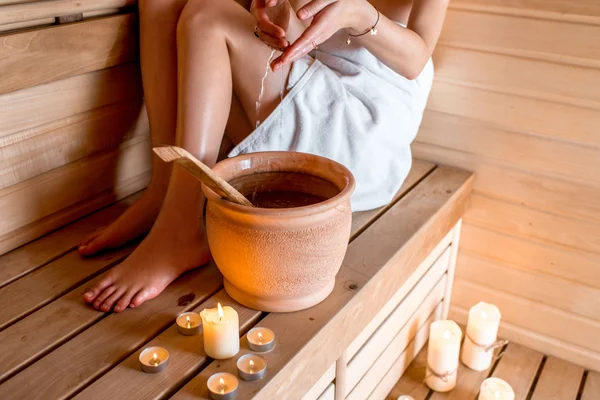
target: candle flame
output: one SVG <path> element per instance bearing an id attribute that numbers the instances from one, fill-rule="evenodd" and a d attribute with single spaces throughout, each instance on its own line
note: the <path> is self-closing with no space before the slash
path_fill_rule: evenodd
<path id="1" fill-rule="evenodd" d="M 500 399 L 501 397 L 501 393 L 500 391 L 496 391 L 494 394 L 495 398 Z"/>
<path id="2" fill-rule="evenodd" d="M 263 342 L 263 336 L 261 332 L 258 332 L 258 338 L 259 344 L 262 344 Z"/>
<path id="3" fill-rule="evenodd" d="M 446 339 L 450 338 L 451 334 L 449 330 L 445 330 L 443 333 L 443 338 Z"/>
<path id="4" fill-rule="evenodd" d="M 489 318 L 488 317 L 487 313 L 483 311 L 481 313 L 481 317 L 485 319 Z"/>
<path id="5" fill-rule="evenodd" d="M 153 359 L 157 359 L 158 357 L 157 358 L 157 353 L 153 353 Z"/>
<path id="6" fill-rule="evenodd" d="M 222 307 L 220 303 L 218 303 L 218 313 L 219 321 L 223 320 L 224 314 Z"/>
<path id="7" fill-rule="evenodd" d="M 186 324 L 188 329 L 191 328 L 191 324 L 190 317 L 188 316 L 186 316 Z"/>
<path id="8" fill-rule="evenodd" d="M 249 368 L 251 373 L 255 372 L 254 371 L 254 362 L 255 361 L 251 360 L 249 362 Z"/>
<path id="9" fill-rule="evenodd" d="M 223 378 L 221 378 L 219 379 L 220 389 L 220 394 L 224 394 L 225 392 L 225 383 Z"/>

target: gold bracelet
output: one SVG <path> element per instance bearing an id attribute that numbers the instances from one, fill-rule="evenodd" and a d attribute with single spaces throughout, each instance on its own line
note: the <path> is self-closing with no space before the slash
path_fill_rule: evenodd
<path id="1" fill-rule="evenodd" d="M 369 33 L 374 36 L 377 35 L 378 31 L 376 27 L 380 19 L 380 14 L 379 10 L 375 7 L 374 7 L 377 12 L 377 18 L 375 24 L 370 28 L 363 33 L 359 34 L 349 34 L 348 38 L 347 39 L 345 44 L 350 45 L 352 40 L 350 39 L 353 37 L 359 37 L 365 35 Z"/>

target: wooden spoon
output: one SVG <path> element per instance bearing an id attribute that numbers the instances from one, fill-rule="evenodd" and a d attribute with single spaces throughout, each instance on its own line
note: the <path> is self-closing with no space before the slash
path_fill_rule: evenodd
<path id="1" fill-rule="evenodd" d="M 153 148 L 153 150 L 163 161 L 168 162 L 174 161 L 178 163 L 221 197 L 234 203 L 246 206 L 253 207 L 253 204 L 244 196 L 227 182 L 217 175 L 207 166 L 184 149 L 176 146 L 162 146 Z"/>

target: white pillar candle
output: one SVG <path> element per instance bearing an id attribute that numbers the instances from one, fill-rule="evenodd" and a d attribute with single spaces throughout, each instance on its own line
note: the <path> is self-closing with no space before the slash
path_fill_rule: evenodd
<path id="1" fill-rule="evenodd" d="M 496 342 L 501 316 L 499 309 L 495 306 L 484 302 L 480 302 L 471 308 L 469 312 L 468 323 L 461 358 L 462 362 L 468 367 L 477 371 L 483 371 L 490 368 L 494 352 L 493 346 Z"/>
<path id="2" fill-rule="evenodd" d="M 235 356 L 239 351 L 239 322 L 237 312 L 231 307 L 227 306 L 223 307 L 218 302 L 218 308 L 214 309 L 206 309 L 201 312 L 204 340 L 204 349 L 207 355 L 214 359 L 226 359 Z"/>
<path id="3" fill-rule="evenodd" d="M 452 390 L 456 384 L 456 380 L 462 332 L 459 327 L 454 321 L 446 320 L 432 322 L 430 329 L 427 359 L 426 384 L 433 390 L 439 392 L 446 392 Z"/>
<path id="4" fill-rule="evenodd" d="M 483 381 L 480 388 L 480 392 L 478 400 L 515 400 L 515 394 L 511 386 L 505 381 L 501 379 L 492 377 L 487 379 Z"/>

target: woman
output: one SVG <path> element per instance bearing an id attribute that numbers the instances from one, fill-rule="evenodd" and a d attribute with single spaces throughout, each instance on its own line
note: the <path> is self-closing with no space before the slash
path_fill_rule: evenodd
<path id="1" fill-rule="evenodd" d="M 224 135 L 236 146 L 229 155 L 268 150 L 292 150 L 321 154 L 349 166 L 357 180 L 357 190 L 351 201 L 354 211 L 377 207 L 389 201 L 408 173 L 411 158 L 409 145 L 416 134 L 431 85 L 433 73 L 430 58 L 439 36 L 447 6 L 447 0 L 292 0 L 254 0 L 250 12 L 232 0 L 140 0 L 141 62 L 143 84 L 153 146 L 175 144 L 188 150 L 209 166 L 215 164 Z M 109 227 L 85 240 L 78 248 L 82 255 L 91 255 L 104 249 L 117 247 L 149 231 L 147 237 L 124 262 L 110 270 L 103 279 L 84 294 L 84 300 L 100 310 L 120 312 L 129 306 L 133 308 L 156 296 L 178 276 L 209 261 L 210 255 L 202 220 L 204 205 L 199 182 L 182 168 L 169 166 L 154 157 L 152 180 L 143 196 Z M 272 47 L 286 50 L 270 64 L 274 72 L 266 78 L 262 106 L 258 114 L 255 105 Z M 286 89 L 285 97 L 279 102 L 282 79 Z M 264 122 L 255 130 L 256 121 Z"/>

